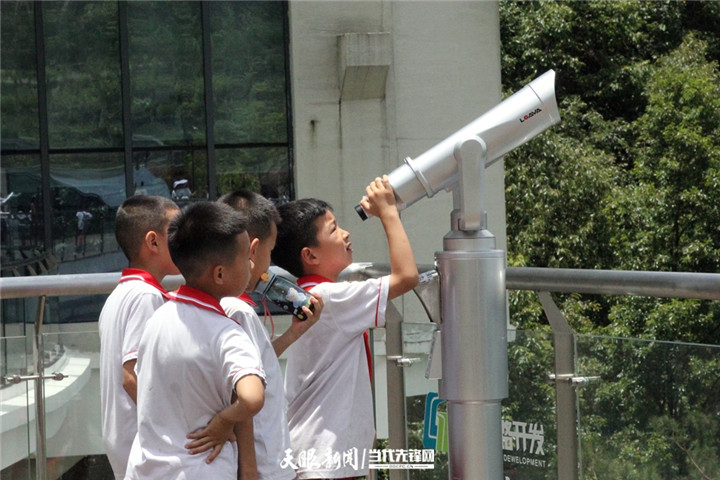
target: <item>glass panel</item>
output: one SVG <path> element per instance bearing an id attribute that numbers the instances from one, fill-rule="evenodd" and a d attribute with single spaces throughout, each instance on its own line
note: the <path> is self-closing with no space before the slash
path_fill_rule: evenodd
<path id="1" fill-rule="evenodd" d="M 205 121 L 200 2 L 128 2 L 129 53 L 133 132 L 133 143 L 139 145 L 150 141 L 164 145 L 202 145 L 205 141 Z"/>
<path id="2" fill-rule="evenodd" d="M 28 400 L 33 398 L 31 389 L 32 383 L 24 381 L 17 383 L 5 382 L 6 377 L 21 376 L 32 374 L 32 345 L 28 354 L 26 337 L 0 337 L 0 373 L 3 377 L 3 381 L 0 387 L 0 478 L 19 479 L 33 478 L 29 458 L 30 452 L 34 450 L 35 435 L 34 413 Z"/>
<path id="3" fill-rule="evenodd" d="M 38 155 L 3 155 L 0 167 L 0 195 L 3 199 L 0 208 L 0 250 L 2 254 L 2 262 L 3 276 L 25 275 L 32 274 L 24 270 L 25 260 L 29 257 L 28 252 L 43 245 L 43 216 L 42 207 L 40 159 Z M 8 272 L 7 269 L 15 269 L 17 272 Z"/>
<path id="4" fill-rule="evenodd" d="M 208 199 L 207 153 L 205 149 L 192 148 L 188 150 L 156 149 L 135 149 L 133 154 L 135 165 L 134 177 L 136 194 L 146 194 L 157 195 L 171 198 L 181 207 L 190 202 L 202 199 Z"/>
<path id="5" fill-rule="evenodd" d="M 287 148 L 254 148 L 252 149 L 220 149 L 216 151 L 218 192 L 221 195 L 241 188 L 258 192 L 277 203 L 284 203 L 290 199 L 289 187 L 291 178 Z"/>
<path id="6" fill-rule="evenodd" d="M 39 149 L 37 73 L 33 16 L 33 2 L 20 2 L 2 1 L 0 5 L 0 31 L 2 47 L 2 67 L 0 75 L 1 82 L 0 89 L 2 108 L 2 120 L 0 127 L 3 151 L 11 150 Z M 7 193 L 3 184 L 1 195 L 4 197 Z"/>
<path id="7" fill-rule="evenodd" d="M 509 331 L 508 357 L 509 379 L 509 397 L 503 401 L 503 423 L 502 432 L 504 467 L 505 477 L 510 480 L 541 479 L 557 479 L 556 450 L 557 441 L 556 426 L 555 393 L 554 387 L 548 383 L 548 375 L 554 371 L 554 351 L 551 333 L 517 330 L 513 341 Z"/>
<path id="8" fill-rule="evenodd" d="M 58 478 L 62 475 L 75 480 L 96 479 L 112 479 L 113 475 L 104 453 L 101 433 L 100 392 L 99 373 L 97 361 L 100 345 L 96 325 L 78 324 L 65 324 L 54 326 L 46 325 L 46 332 L 43 336 L 45 359 L 45 376 L 59 372 L 67 377 L 61 380 L 46 379 L 44 384 L 46 429 L 46 451 L 48 470 L 47 478 Z M 93 326 L 93 330 L 86 329 Z"/>
<path id="9" fill-rule="evenodd" d="M 554 357 L 551 334 L 546 332 L 534 332 L 516 331 L 508 346 L 509 378 L 509 397 L 503 401 L 503 427 L 502 435 L 505 477 L 510 480 L 531 479 L 557 479 L 557 471 L 555 455 L 556 436 L 555 419 L 555 396 L 553 387 L 548 384 L 547 377 L 554 369 Z M 445 402 L 437 398 L 438 382 L 424 379 L 431 344 L 434 325 L 409 323 L 402 323 L 404 356 L 419 359 L 413 365 L 404 368 L 405 378 L 408 443 L 408 449 L 436 449 L 434 470 L 411 470 L 408 478 L 427 480 L 431 479 L 444 480 L 448 478 L 447 450 L 448 446 L 447 417 Z"/>
<path id="10" fill-rule="evenodd" d="M 624 479 L 699 479 L 720 478 L 720 376 L 720 346 L 699 345 L 589 336 L 579 336 L 577 343 L 577 373 L 591 379 L 590 384 L 579 390 L 582 462 L 583 478 Z"/>
<path id="11" fill-rule="evenodd" d="M 122 153 L 96 153 L 89 154 L 53 155 L 50 160 L 51 166 L 51 194 L 53 205 L 53 251 L 59 261 L 72 263 L 61 266 L 61 273 L 80 273 L 114 271 L 118 269 L 118 265 L 125 265 L 126 261 L 116 258 L 122 255 L 118 248 L 114 234 L 114 219 L 116 210 L 125 198 L 125 176 Z M 92 265 L 76 261 L 93 257 Z"/>
<path id="12" fill-rule="evenodd" d="M 283 18 L 285 7 L 282 2 L 210 2 L 209 6 L 211 14 L 212 62 L 215 120 L 215 136 L 218 143 L 234 144 L 244 142 L 287 142 L 287 125 Z"/>
<path id="13" fill-rule="evenodd" d="M 50 148 L 89 147 L 122 147 L 122 115 L 117 8 L 117 2 L 45 2 L 43 7 L 48 93 L 48 112 Z"/>
<path id="14" fill-rule="evenodd" d="M 432 339 L 437 326 L 432 323 L 417 323 L 405 322 L 401 325 L 403 344 L 403 357 L 415 359 L 410 365 L 403 368 L 405 390 L 408 450 L 434 450 L 434 469 L 408 470 L 410 480 L 448 479 L 447 448 L 446 411 L 444 402 L 437 398 L 438 381 L 425 379 L 425 374 L 432 344 Z"/>

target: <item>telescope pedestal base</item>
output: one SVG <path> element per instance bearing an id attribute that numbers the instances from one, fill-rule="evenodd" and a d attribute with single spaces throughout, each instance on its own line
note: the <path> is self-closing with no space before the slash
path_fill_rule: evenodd
<path id="1" fill-rule="evenodd" d="M 447 401 L 448 419 L 450 480 L 504 480 L 503 465 L 502 442 L 497 440 L 502 439 L 501 406 L 500 402 L 458 403 Z"/>

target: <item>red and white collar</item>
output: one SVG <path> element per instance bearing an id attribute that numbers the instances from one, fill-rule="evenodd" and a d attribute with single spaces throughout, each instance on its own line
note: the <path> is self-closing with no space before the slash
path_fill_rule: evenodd
<path id="1" fill-rule="evenodd" d="M 256 303 L 247 292 L 243 292 L 240 296 L 236 297 L 249 305 L 256 308 L 257 304 Z"/>
<path id="2" fill-rule="evenodd" d="M 121 271 L 121 276 L 119 283 L 135 280 L 141 281 L 154 287 L 160 291 L 163 297 L 167 300 L 170 298 L 168 293 L 165 289 L 152 274 L 142 269 L 130 268 L 126 268 Z"/>
<path id="3" fill-rule="evenodd" d="M 205 292 L 186 285 L 181 285 L 176 291 L 169 293 L 171 300 L 192 305 L 218 314 L 228 318 L 220 304 L 215 298 Z"/>
<path id="4" fill-rule="evenodd" d="M 320 275 L 310 274 L 312 275 L 308 275 L 300 277 L 297 282 L 298 286 L 306 290 L 309 290 L 319 284 L 328 282 L 333 283 L 332 280 L 329 279 Z"/>

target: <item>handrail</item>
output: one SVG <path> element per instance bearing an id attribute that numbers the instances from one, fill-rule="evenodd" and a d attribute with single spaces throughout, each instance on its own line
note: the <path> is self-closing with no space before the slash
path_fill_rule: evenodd
<path id="1" fill-rule="evenodd" d="M 610 295 L 628 295 L 675 298 L 688 298 L 716 300 L 720 299 L 720 274 L 706 273 L 603 270 L 545 268 L 529 267 L 508 267 L 506 275 L 506 285 L 508 290 L 523 290 Z"/>
<path id="2" fill-rule="evenodd" d="M 0 278 L 0 300 L 16 298 L 24 298 L 46 296 L 50 297 L 63 296 L 108 294 L 116 287 L 121 275 L 119 271 L 111 273 L 73 274 L 44 275 L 21 277 L 8 277 Z M 165 277 L 162 283 L 167 289 L 173 289 L 183 283 L 183 277 L 179 275 Z"/>
<path id="3" fill-rule="evenodd" d="M 632 295 L 657 297 L 720 300 L 720 274 L 701 273 L 563 269 L 524 267 L 508 267 L 505 272 L 506 289 L 511 290 L 526 290 L 540 292 L 554 292 L 608 295 Z M 0 278 L 0 300 L 17 298 L 65 296 L 108 294 L 114 289 L 120 278 L 120 272 L 108 273 L 47 275 Z M 354 263 L 343 274 L 342 279 L 377 277 L 391 273 L 389 264 Z M 566 478 L 577 478 L 577 445 L 558 445 L 558 451 L 563 450 L 562 460 L 559 453 L 559 470 L 564 470 Z M 185 281 L 181 275 L 167 276 L 162 283 L 169 291 L 176 288 Z M 42 462 L 44 454 L 44 433 L 40 424 L 37 434 L 38 448 L 38 461 Z M 36 387 L 36 407 L 43 408 L 42 389 Z M 565 422 L 568 431 L 573 430 L 577 417 L 570 415 Z M 419 270 L 424 272 L 435 270 L 433 265 L 418 265 Z M 568 386 L 568 398 L 574 406 L 574 391 Z M 42 376 L 42 364 L 38 362 L 36 375 Z M 43 362 L 37 346 L 33 356 Z M 41 322 L 36 328 L 36 337 L 41 335 Z M 559 396 L 565 385 L 555 385 Z M 283 270 L 272 267 L 278 274 L 288 274 Z M 561 355 L 556 349 L 556 368 Z M 541 300 L 543 295 L 552 303 L 548 293 L 541 293 Z M 572 440 L 572 435 L 565 433 L 566 440 Z M 38 419 L 42 416 L 42 410 L 38 410 Z M 416 291 L 419 298 L 423 301 L 421 293 Z"/>
<path id="4" fill-rule="evenodd" d="M 628 295 L 675 298 L 687 298 L 720 300 L 720 274 L 706 273 L 571 269 L 527 267 L 508 267 L 506 273 L 506 286 L 508 290 L 523 290 L 610 295 Z M 8 277 L 0 278 L 0 299 L 103 294 L 110 293 L 117 284 L 120 277 L 120 272 L 108 273 L 44 275 L 28 277 Z M 184 281 L 181 275 L 167 276 L 163 282 L 167 289 L 174 289 Z M 372 270 L 381 273 L 389 273 L 389 264 L 386 268 L 381 264 L 372 264 Z M 350 269 L 356 267 L 370 264 L 354 264 Z M 426 269 L 434 268 L 425 264 Z"/>

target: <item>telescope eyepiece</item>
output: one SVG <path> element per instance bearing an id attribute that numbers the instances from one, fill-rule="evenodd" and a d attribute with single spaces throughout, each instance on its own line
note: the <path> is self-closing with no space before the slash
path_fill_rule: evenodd
<path id="1" fill-rule="evenodd" d="M 366 221 L 369 217 L 368 215 L 359 203 L 354 208 L 357 213 L 361 219 L 361 220 Z"/>

